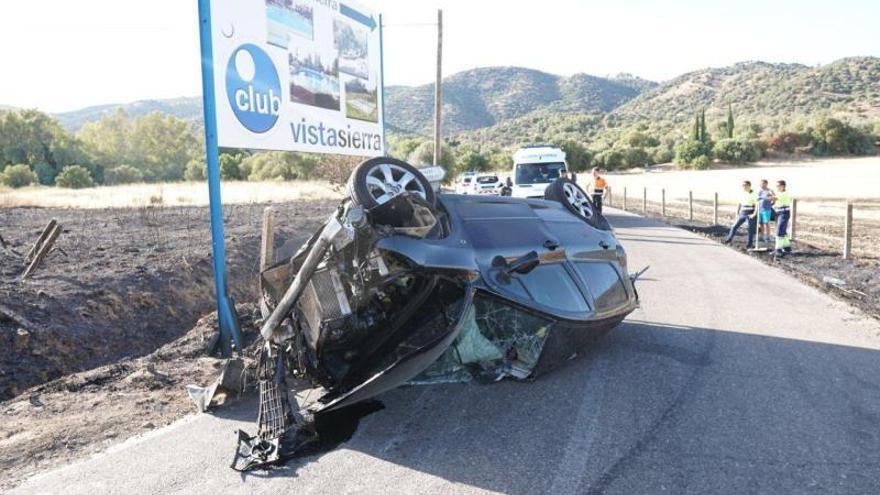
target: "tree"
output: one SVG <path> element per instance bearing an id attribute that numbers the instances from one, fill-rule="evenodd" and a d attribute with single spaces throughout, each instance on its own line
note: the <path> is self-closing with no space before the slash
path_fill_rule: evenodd
<path id="1" fill-rule="evenodd" d="M 705 108 L 703 108 L 700 115 L 700 131 L 699 140 L 704 143 L 708 142 L 708 137 L 706 124 L 705 117 Z"/>
<path id="2" fill-rule="evenodd" d="M 88 169 L 79 165 L 68 165 L 62 169 L 55 179 L 55 184 L 59 187 L 74 189 L 78 189 L 92 187 L 94 183 Z"/>
<path id="3" fill-rule="evenodd" d="M 129 140 L 131 133 L 131 121 L 124 109 L 120 108 L 116 112 L 104 114 L 100 120 L 87 123 L 77 132 L 76 136 L 82 143 L 84 149 L 91 161 L 106 168 L 111 168 L 127 162 L 132 158 Z"/>
<path id="4" fill-rule="evenodd" d="M 222 180 L 241 180 L 245 179 L 240 168 L 240 164 L 245 157 L 245 155 L 241 153 L 220 153 L 219 158 L 219 162 Z"/>
<path id="5" fill-rule="evenodd" d="M 675 149 L 675 162 L 679 165 L 692 165 L 697 158 L 704 156 L 708 160 L 711 150 L 707 145 L 707 144 L 698 140 L 687 140 L 678 144 Z"/>
<path id="6" fill-rule="evenodd" d="M 455 156 L 455 163 L 454 170 L 447 170 L 447 176 L 455 176 L 464 171 L 484 171 L 490 168 L 488 159 L 484 156 L 476 149 L 467 145 L 462 145 L 456 149 Z"/>
<path id="7" fill-rule="evenodd" d="M 37 182 L 38 180 L 37 174 L 32 171 L 28 165 L 24 164 L 8 165 L 0 174 L 0 183 L 12 188 L 17 188 L 24 187 Z"/>
<path id="8" fill-rule="evenodd" d="M 171 115 L 155 112 L 133 120 L 129 141 L 130 149 L 130 162 L 141 171 L 147 181 L 175 181 L 183 178 L 185 166 L 190 159 L 198 153 L 199 145 L 191 131 L 189 123 Z"/>
<path id="9" fill-rule="evenodd" d="M 192 158 L 187 164 L 185 168 L 184 178 L 188 181 L 205 181 L 207 177 L 207 166 L 204 158 L 200 157 Z"/>
<path id="10" fill-rule="evenodd" d="M 101 171 L 89 163 L 78 140 L 73 137 L 53 118 L 36 110 L 0 111 L 0 164 L 24 164 L 34 167 L 38 164 L 43 164 L 43 174 L 38 174 L 42 182 L 50 184 L 56 175 L 64 166 L 77 162 L 83 163 L 90 167 L 98 177 Z"/>
<path id="11" fill-rule="evenodd" d="M 732 106 L 729 102 L 728 108 L 727 125 L 726 123 L 727 138 L 731 140 L 734 136 L 734 117 L 732 111 Z"/>
<path id="12" fill-rule="evenodd" d="M 568 165 L 571 170 L 577 172 L 586 170 L 590 166 L 592 158 L 592 154 L 586 147 L 575 141 L 571 140 L 563 141 L 559 146 L 566 154 L 566 160 Z"/>
<path id="13" fill-rule="evenodd" d="M 763 155 L 763 148 L 756 140 L 740 139 L 722 139 L 715 144 L 713 148 L 713 154 L 717 159 L 731 163 L 744 163 L 758 161 Z"/>
<path id="14" fill-rule="evenodd" d="M 432 141 L 424 141 L 410 153 L 406 161 L 415 166 L 424 165 L 433 163 L 433 156 L 434 146 Z M 448 171 L 453 170 L 455 163 L 455 158 L 449 146 L 444 143 L 441 149 L 441 162 L 439 165 L 443 166 Z"/>

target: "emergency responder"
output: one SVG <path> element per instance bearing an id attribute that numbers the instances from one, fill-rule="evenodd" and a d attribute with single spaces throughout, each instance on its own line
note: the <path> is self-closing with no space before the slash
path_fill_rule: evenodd
<path id="1" fill-rule="evenodd" d="M 760 188 L 757 195 L 758 209 L 758 243 L 765 246 L 770 243 L 770 223 L 772 219 L 772 205 L 774 197 L 773 191 L 769 189 L 768 181 L 765 179 L 760 182 Z"/>
<path id="2" fill-rule="evenodd" d="M 751 182 L 747 180 L 742 183 L 743 192 L 739 203 L 737 215 L 736 219 L 724 241 L 725 245 L 731 243 L 739 228 L 743 223 L 747 223 L 747 231 L 748 235 L 747 248 L 753 245 L 754 238 L 756 227 L 756 196 L 752 189 Z"/>
<path id="3" fill-rule="evenodd" d="M 785 180 L 778 180 L 776 184 L 776 189 L 774 207 L 776 215 L 776 231 L 775 256 L 782 257 L 791 252 L 791 240 L 788 234 L 788 229 L 791 213 L 792 200 L 790 195 L 787 191 L 787 185 Z"/>
<path id="4" fill-rule="evenodd" d="M 592 169 L 592 175 L 593 179 L 591 185 L 591 193 L 592 201 L 597 212 L 601 214 L 604 199 L 607 188 L 607 182 L 600 174 L 600 169 L 597 167 Z"/>

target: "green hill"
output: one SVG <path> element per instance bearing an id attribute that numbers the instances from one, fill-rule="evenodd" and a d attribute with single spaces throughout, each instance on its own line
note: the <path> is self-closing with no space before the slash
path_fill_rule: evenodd
<path id="1" fill-rule="evenodd" d="M 781 118 L 812 115 L 823 113 L 852 118 L 874 118 L 880 116 L 880 58 L 873 57 L 844 58 L 825 66 L 811 67 L 795 64 L 773 64 L 762 62 L 742 62 L 729 67 L 705 69 L 688 73 L 666 82 L 620 106 L 613 113 L 625 120 L 646 119 L 656 120 L 689 121 L 698 110 L 705 107 L 710 112 L 725 112 L 729 103 L 734 107 L 738 115 L 754 118 Z"/>
<path id="2" fill-rule="evenodd" d="M 581 111 L 576 107 L 564 108 L 565 113 L 557 112 L 558 106 L 550 105 L 527 114 L 500 121 L 494 125 L 461 133 L 456 138 L 469 143 L 509 147 L 538 142 L 574 140 L 585 144 L 602 141 L 598 147 L 609 146 L 629 131 L 635 129 L 661 137 L 680 138 L 687 134 L 696 114 L 705 107 L 708 121 L 714 126 L 725 121 L 729 104 L 739 123 L 745 125 L 755 124 L 760 129 L 787 129 L 800 120 L 809 123 L 821 116 L 838 117 L 855 123 L 880 121 L 880 58 L 873 57 L 844 58 L 825 66 L 811 67 L 795 64 L 773 64 L 762 62 L 743 62 L 728 67 L 704 69 L 685 74 L 654 87 L 648 87 L 638 95 L 608 112 L 594 111 Z"/>
<path id="3" fill-rule="evenodd" d="M 167 99 L 143 100 L 125 104 L 112 104 L 92 106 L 73 111 L 53 114 L 67 130 L 76 131 L 86 123 L 99 120 L 105 114 L 114 112 L 117 108 L 122 108 L 133 118 L 155 112 L 167 113 L 183 119 L 202 119 L 201 97 L 179 97 Z"/>
<path id="4" fill-rule="evenodd" d="M 577 112 L 607 112 L 657 84 L 627 75 L 611 79 L 581 74 L 565 77 L 550 74 L 535 70 L 515 67 L 491 67 L 464 71 L 444 79 L 443 109 L 444 129 L 445 133 L 454 133 L 486 127 L 539 110 L 570 113 Z M 386 114 L 389 126 L 396 130 L 415 133 L 430 133 L 432 128 L 434 84 L 413 87 L 393 86 L 386 88 Z"/>

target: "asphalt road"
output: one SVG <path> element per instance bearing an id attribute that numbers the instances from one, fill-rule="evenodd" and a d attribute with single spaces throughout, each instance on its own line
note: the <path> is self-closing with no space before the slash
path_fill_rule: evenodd
<path id="1" fill-rule="evenodd" d="M 351 440 L 323 456 L 301 459 L 273 472 L 242 475 L 227 468 L 234 444 L 233 429 L 251 426 L 257 408 L 250 402 L 186 420 L 93 458 L 30 479 L 14 493 L 359 493 L 556 493 L 818 493 L 879 493 L 880 484 L 880 324 L 775 269 L 698 236 L 642 218 L 616 214 L 610 218 L 630 255 L 632 269 L 652 265 L 640 284 L 643 306 L 594 348 L 557 371 L 529 384 L 506 382 L 489 385 L 449 385 L 398 389 L 381 396 L 386 408 L 365 418 Z"/>

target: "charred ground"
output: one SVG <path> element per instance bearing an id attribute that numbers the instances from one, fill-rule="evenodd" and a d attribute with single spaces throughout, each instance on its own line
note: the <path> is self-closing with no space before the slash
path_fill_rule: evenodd
<path id="1" fill-rule="evenodd" d="M 194 410 L 183 387 L 188 383 L 208 384 L 220 362 L 204 355 L 215 326 L 212 317 L 199 321 L 201 316 L 212 311 L 214 300 L 208 209 L 200 207 L 151 207 L 147 208 L 91 210 L 22 208 L 0 209 L 0 233 L 8 245 L 0 248 L 0 401 L 0 486 L 31 471 L 99 449 L 109 442 L 172 421 Z M 225 209 L 230 290 L 237 303 L 246 329 L 253 320 L 261 221 L 264 205 L 233 205 Z M 301 243 L 335 207 L 335 201 L 319 200 L 276 205 L 276 242 Z M 24 268 L 22 256 L 52 217 L 65 227 L 54 249 L 31 278 L 20 280 Z"/>

